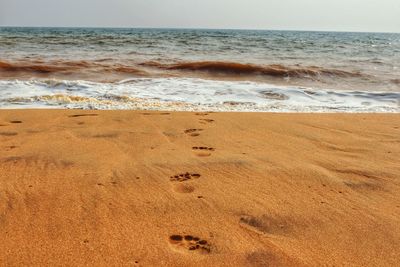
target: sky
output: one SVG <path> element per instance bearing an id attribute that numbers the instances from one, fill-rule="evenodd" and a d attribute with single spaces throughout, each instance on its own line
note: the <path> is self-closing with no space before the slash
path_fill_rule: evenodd
<path id="1" fill-rule="evenodd" d="M 0 26 L 43 26 L 66 27 L 141 27 L 164 28 L 188 28 L 249 29 L 304 30 L 351 31 L 384 32 L 400 32 L 400 0 L 0 0 Z"/>

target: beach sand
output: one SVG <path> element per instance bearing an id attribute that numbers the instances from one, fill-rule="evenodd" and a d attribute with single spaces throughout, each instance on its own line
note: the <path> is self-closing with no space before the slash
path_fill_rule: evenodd
<path id="1" fill-rule="evenodd" d="M 197 113 L 126 111 L 35 110 L 1 110 L 0 116 L 0 266 L 271 266 L 394 266 L 400 263 L 400 114 L 274 114 L 252 113 Z"/>

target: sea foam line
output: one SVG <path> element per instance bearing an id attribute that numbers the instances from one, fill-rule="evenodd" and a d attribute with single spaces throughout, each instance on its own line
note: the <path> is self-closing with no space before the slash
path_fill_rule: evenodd
<path id="1" fill-rule="evenodd" d="M 159 110 L 194 111 L 200 110 L 221 111 L 278 112 L 383 112 L 400 113 L 400 92 L 373 92 L 361 91 L 317 90 L 306 88 L 273 85 L 269 84 L 243 81 L 233 82 L 186 78 L 135 78 L 113 83 L 99 83 L 84 81 L 47 80 L 13 81 L 0 81 L 0 108 L 71 108 L 94 109 L 136 109 Z"/>

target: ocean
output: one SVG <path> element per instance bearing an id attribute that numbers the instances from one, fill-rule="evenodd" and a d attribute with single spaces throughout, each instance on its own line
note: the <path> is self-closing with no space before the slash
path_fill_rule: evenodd
<path id="1" fill-rule="evenodd" d="M 41 28 L 24 28 L 2 27 L 0 31 L 0 108 L 71 108 L 94 109 L 135 109 L 158 110 L 201 111 L 318 112 L 400 112 L 400 34 L 386 33 L 305 32 L 283 31 L 164 29 Z"/>

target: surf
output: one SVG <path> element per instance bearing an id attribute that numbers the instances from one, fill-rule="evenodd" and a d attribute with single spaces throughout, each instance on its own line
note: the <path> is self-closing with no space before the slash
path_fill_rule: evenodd
<path id="1" fill-rule="evenodd" d="M 0 86 L 2 93 L 0 97 L 0 108 L 69 108 L 92 109 L 131 109 L 181 111 L 232 111 L 265 112 L 339 112 L 349 113 L 353 112 L 376 113 L 383 112 L 396 113 L 400 112 L 400 92 L 380 92 L 348 91 L 328 89 L 318 89 L 290 86 L 278 86 L 270 84 L 247 81 L 217 81 L 194 78 L 178 78 L 133 78 L 111 83 L 102 83 L 79 80 L 40 80 L 21 81 L 17 80 L 9 81 L 0 81 Z"/>

